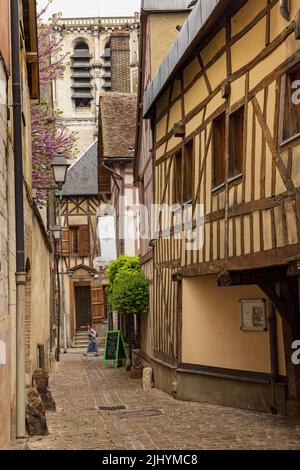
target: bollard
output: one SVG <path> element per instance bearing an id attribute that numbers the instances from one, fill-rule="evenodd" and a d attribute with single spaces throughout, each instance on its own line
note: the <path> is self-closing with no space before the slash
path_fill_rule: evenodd
<path id="1" fill-rule="evenodd" d="M 152 389 L 150 388 L 153 388 L 153 369 L 149 367 L 148 367 L 143 370 L 143 389 L 144 391 L 148 391 Z"/>

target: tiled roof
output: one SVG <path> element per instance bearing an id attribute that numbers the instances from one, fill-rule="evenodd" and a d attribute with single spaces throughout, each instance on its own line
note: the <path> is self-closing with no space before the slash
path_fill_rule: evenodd
<path id="1" fill-rule="evenodd" d="M 136 104 L 137 100 L 136 95 L 123 93 L 111 92 L 107 92 L 100 95 L 99 124 L 99 141 L 100 145 L 99 152 L 101 158 L 117 157 L 122 158 L 133 157 L 133 151 L 135 143 L 136 109 Z"/>
<path id="2" fill-rule="evenodd" d="M 67 176 L 66 183 L 63 188 L 62 193 L 63 196 L 90 195 L 98 195 L 98 154 L 97 156 L 98 141 L 95 141 L 79 159 L 69 168 Z"/>

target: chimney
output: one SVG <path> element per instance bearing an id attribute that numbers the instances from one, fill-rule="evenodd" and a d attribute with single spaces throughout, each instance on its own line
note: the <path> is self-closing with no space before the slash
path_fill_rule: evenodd
<path id="1" fill-rule="evenodd" d="M 111 77 L 111 91 L 115 92 L 126 93 L 131 93 L 130 66 L 130 34 L 123 32 L 119 32 L 117 33 L 112 33 L 111 38 Z"/>

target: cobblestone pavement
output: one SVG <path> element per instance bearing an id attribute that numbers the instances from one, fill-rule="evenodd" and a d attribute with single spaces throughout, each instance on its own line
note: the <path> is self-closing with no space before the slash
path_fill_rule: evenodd
<path id="1" fill-rule="evenodd" d="M 180 402 L 157 390 L 146 392 L 142 390 L 140 380 L 132 380 L 123 369 L 102 369 L 99 358 L 84 358 L 78 354 L 63 356 L 58 371 L 51 376 L 51 388 L 57 403 L 57 412 L 47 416 L 50 435 L 42 438 L 34 438 L 27 440 L 28 449 L 39 450 L 57 449 L 62 450 L 133 450 L 145 449 L 149 450 L 236 449 L 300 449 L 300 422 L 294 422 L 288 419 L 262 414 L 202 404 Z M 127 408 L 125 412 L 116 412 L 98 411 L 97 406 L 113 406 L 123 405 Z M 140 415 L 137 413 L 125 414 L 133 411 L 146 413 Z"/>

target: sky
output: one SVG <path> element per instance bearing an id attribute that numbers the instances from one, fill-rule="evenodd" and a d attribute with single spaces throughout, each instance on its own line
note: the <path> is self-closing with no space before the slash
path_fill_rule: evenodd
<path id="1" fill-rule="evenodd" d="M 123 16 L 131 15 L 136 11 L 140 11 L 141 0 L 53 0 L 47 11 L 46 16 L 48 18 L 54 13 L 62 12 L 64 17 L 76 17 L 111 16 Z M 49 0 L 37 0 L 39 10 L 47 4 Z"/>

